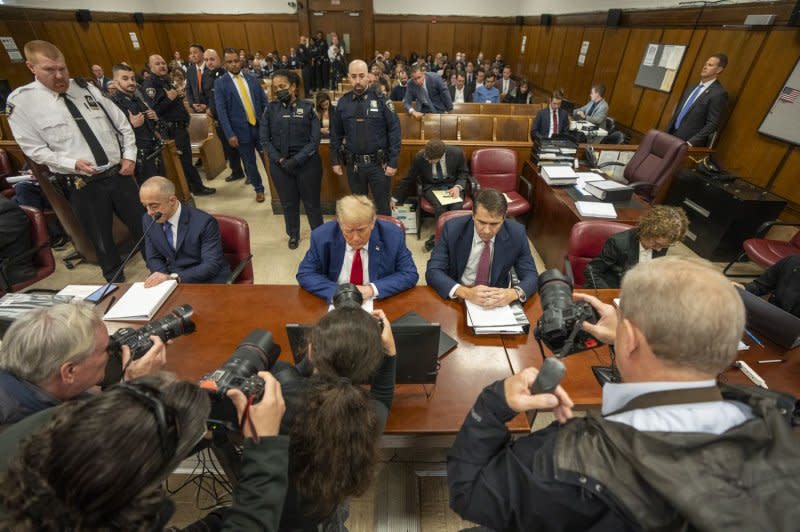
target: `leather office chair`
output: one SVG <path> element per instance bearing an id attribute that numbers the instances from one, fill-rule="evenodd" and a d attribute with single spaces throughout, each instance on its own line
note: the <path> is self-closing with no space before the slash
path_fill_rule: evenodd
<path id="1" fill-rule="evenodd" d="M 585 286 L 584 270 L 594 257 L 599 256 L 606 241 L 611 235 L 630 229 L 631 226 L 617 222 L 607 221 L 586 221 L 576 223 L 571 229 L 563 272 L 567 276 L 571 270 L 574 281 L 574 288 L 579 288 Z"/>
<path id="2" fill-rule="evenodd" d="M 492 188 L 506 194 L 510 199 L 508 203 L 508 217 L 518 217 L 530 212 L 533 187 L 527 179 L 519 175 L 517 154 L 514 150 L 503 148 L 487 148 L 474 151 L 471 158 L 471 172 L 477 182 L 480 189 L 487 188 Z M 518 190 L 520 180 L 525 186 L 525 196 L 521 195 Z"/>
<path id="3" fill-rule="evenodd" d="M 402 221 L 394 217 L 388 215 L 384 215 L 378 214 L 377 219 L 385 221 L 390 223 L 398 227 L 403 232 L 404 236 L 406 232 L 406 228 Z"/>
<path id="4" fill-rule="evenodd" d="M 623 176 L 626 183 L 631 185 L 636 193 L 651 205 L 661 203 L 665 197 L 673 178 L 678 172 L 686 157 L 688 146 L 685 141 L 663 132 L 651 129 L 642 140 L 632 159 L 626 165 Z"/>
<path id="5" fill-rule="evenodd" d="M 30 220 L 32 248 L 23 255 L 32 260 L 36 273 L 30 278 L 10 286 L 11 292 L 17 292 L 51 275 L 55 269 L 55 260 L 52 251 L 44 213 L 37 209 L 26 206 L 20 206 Z M 0 274 L 3 286 L 8 286 L 5 264 L 0 264 Z"/>
<path id="6" fill-rule="evenodd" d="M 738 257 L 731 261 L 723 270 L 723 274 L 732 277 L 751 277 L 752 275 L 729 274 L 728 270 L 736 263 L 747 257 L 753 262 L 766 269 L 772 266 L 780 260 L 788 256 L 800 254 L 800 230 L 795 234 L 791 240 L 785 241 L 764 238 L 772 226 L 787 226 L 800 227 L 800 224 L 771 221 L 761 225 L 756 232 L 756 237 L 743 241 L 743 250 Z"/>
<path id="7" fill-rule="evenodd" d="M 228 215 L 214 214 L 214 218 L 218 222 L 224 255 L 230 266 L 232 273 L 226 284 L 254 284 L 254 274 L 252 264 L 252 254 L 250 248 L 249 226 L 243 218 Z"/>
<path id="8" fill-rule="evenodd" d="M 454 218 L 457 218 L 465 216 L 472 216 L 472 210 L 455 210 L 445 212 L 441 215 L 437 221 L 435 235 L 435 241 L 438 242 L 446 222 Z"/>

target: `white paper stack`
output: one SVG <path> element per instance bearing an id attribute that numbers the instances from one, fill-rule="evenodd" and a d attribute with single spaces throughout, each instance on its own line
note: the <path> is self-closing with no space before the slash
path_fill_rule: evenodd
<path id="1" fill-rule="evenodd" d="M 143 282 L 134 283 L 128 290 L 102 319 L 109 321 L 150 321 L 159 309 L 175 289 L 178 284 L 176 280 L 168 280 L 146 289 Z"/>
<path id="2" fill-rule="evenodd" d="M 617 213 L 612 203 L 576 201 L 575 204 L 576 208 L 581 216 L 588 217 L 599 218 L 616 219 L 617 217 Z"/>
<path id="3" fill-rule="evenodd" d="M 519 334 L 523 333 L 523 328 L 518 322 L 511 307 L 507 305 L 502 307 L 494 308 L 485 308 L 465 300 L 467 315 L 467 325 L 472 328 L 476 334 L 500 334 L 504 333 Z"/>
<path id="4" fill-rule="evenodd" d="M 548 185 L 555 186 L 571 185 L 577 183 L 577 175 L 571 167 L 567 166 L 551 166 L 543 165 L 541 168 L 541 176 Z"/>

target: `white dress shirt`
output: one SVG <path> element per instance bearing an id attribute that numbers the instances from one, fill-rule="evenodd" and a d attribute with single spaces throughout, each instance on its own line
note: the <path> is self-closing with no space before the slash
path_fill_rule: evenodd
<path id="1" fill-rule="evenodd" d="M 650 261 L 653 259 L 652 250 L 650 249 L 645 249 L 640 241 L 639 246 L 639 263 Z"/>
<path id="2" fill-rule="evenodd" d="M 500 91 L 504 94 L 508 94 L 510 82 L 510 79 L 503 79 L 502 91 Z"/>
<path id="3" fill-rule="evenodd" d="M 337 280 L 338 285 L 350 283 L 351 272 L 356 250 L 346 243 L 346 247 L 341 270 Z M 366 245 L 360 249 L 362 263 L 363 279 L 362 285 L 370 285 L 374 292 L 374 297 L 378 297 L 378 290 L 374 283 L 371 283 L 369 277 L 369 254 L 367 249 L 368 245 Z"/>
<path id="4" fill-rule="evenodd" d="M 451 290 L 449 295 L 452 300 L 456 297 L 455 292 L 461 286 L 473 286 L 475 283 L 480 257 L 484 247 L 484 242 L 474 229 L 474 234 L 471 249 L 466 266 L 460 280 L 461 284 L 456 284 Z M 493 258 L 494 246 L 496 235 L 490 241 L 490 267 L 489 276 L 491 279 L 491 266 Z"/>
<path id="5" fill-rule="evenodd" d="M 456 87 L 454 89 L 454 94 L 453 103 L 465 103 L 464 94 L 464 88 L 460 89 Z"/>
<path id="6" fill-rule="evenodd" d="M 171 225 L 172 241 L 175 248 L 177 248 L 178 240 L 178 228 L 182 206 L 179 200 L 178 206 L 174 214 L 167 220 Z M 163 232 L 163 226 L 162 229 Z"/>

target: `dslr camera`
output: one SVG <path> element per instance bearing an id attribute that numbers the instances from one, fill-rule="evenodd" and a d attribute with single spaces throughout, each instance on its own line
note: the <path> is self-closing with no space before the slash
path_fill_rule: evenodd
<path id="1" fill-rule="evenodd" d="M 543 343 L 558 357 L 562 357 L 577 352 L 597 347 L 600 343 L 594 337 L 582 330 L 581 325 L 584 321 L 596 324 L 598 317 L 592 305 L 584 301 L 574 302 L 572 297 L 573 285 L 572 280 L 556 269 L 551 269 L 544 272 L 539 278 L 539 291 L 543 313 L 542 317 L 538 320 L 534 333 L 537 340 Z"/>
<path id="2" fill-rule="evenodd" d="M 344 308 L 361 308 L 363 303 L 363 297 L 357 286 L 351 283 L 343 283 L 345 284 L 338 285 L 332 299 L 332 303 L 335 309 Z M 376 317 L 376 320 L 381 333 L 384 325 L 381 319 Z"/>
<path id="3" fill-rule="evenodd" d="M 176 308 L 169 314 L 160 319 L 153 321 L 138 329 L 128 328 L 120 328 L 111 336 L 108 346 L 109 359 L 106 370 L 103 386 L 107 386 L 118 382 L 122 376 L 122 346 L 129 346 L 132 361 L 138 359 L 154 346 L 149 336 L 158 336 L 165 342 L 183 335 L 195 332 L 197 326 L 191 319 L 193 308 L 187 303 Z"/>

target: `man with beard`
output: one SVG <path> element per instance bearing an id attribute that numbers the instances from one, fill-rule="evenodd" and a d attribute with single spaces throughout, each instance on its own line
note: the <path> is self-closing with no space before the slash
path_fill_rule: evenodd
<path id="1" fill-rule="evenodd" d="M 208 114 L 214 121 L 217 137 L 220 139 L 225 157 L 229 164 L 231 170 L 231 174 L 225 178 L 226 183 L 245 178 L 244 172 L 242 168 L 241 159 L 237 148 L 232 148 L 227 141 L 222 128 L 217 118 L 215 96 L 215 83 L 218 78 L 224 75 L 226 71 L 217 52 L 213 49 L 207 49 L 204 53 L 205 71 L 206 81 L 203 87 L 208 105 Z"/>

